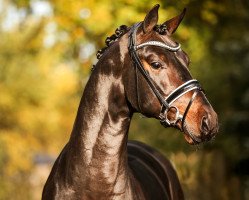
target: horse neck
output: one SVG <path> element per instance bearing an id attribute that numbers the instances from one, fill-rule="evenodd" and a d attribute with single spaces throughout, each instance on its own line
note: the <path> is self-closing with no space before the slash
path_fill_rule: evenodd
<path id="1" fill-rule="evenodd" d="M 131 113 L 127 105 L 124 93 L 124 89 L 121 78 L 122 77 L 109 71 L 110 67 L 104 62 L 103 64 L 99 63 L 93 72 L 85 88 L 80 104 L 78 112 L 69 144 L 73 158 L 76 157 L 74 164 L 81 167 L 76 167 L 78 171 L 78 176 L 82 177 L 84 187 L 87 191 L 91 191 L 91 195 L 98 194 L 102 192 L 106 193 L 110 190 L 110 195 L 119 194 L 124 194 L 126 188 L 128 183 L 128 174 L 127 153 L 126 149 L 128 133 L 131 117 Z M 113 63 L 109 59 L 108 64 Z"/>

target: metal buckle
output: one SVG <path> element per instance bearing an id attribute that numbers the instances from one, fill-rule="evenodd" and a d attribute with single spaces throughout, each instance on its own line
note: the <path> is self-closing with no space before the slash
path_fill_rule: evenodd
<path id="1" fill-rule="evenodd" d="M 177 122 L 182 120 L 183 116 L 180 113 L 178 108 L 174 106 L 172 106 L 170 107 L 163 112 L 165 113 L 160 113 L 159 117 L 160 119 L 161 124 L 166 127 L 172 126 L 176 126 Z M 168 117 L 168 112 L 171 110 L 173 110 L 171 109 L 175 110 L 174 116 L 175 115 L 174 119 L 169 120 Z"/>

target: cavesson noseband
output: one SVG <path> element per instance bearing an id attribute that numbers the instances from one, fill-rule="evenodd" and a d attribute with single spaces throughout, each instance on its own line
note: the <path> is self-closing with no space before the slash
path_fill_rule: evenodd
<path id="1" fill-rule="evenodd" d="M 160 121 L 162 125 L 166 127 L 173 126 L 175 127 L 180 120 L 181 124 L 181 131 L 184 131 L 185 120 L 188 112 L 197 94 L 197 92 L 202 90 L 202 89 L 198 81 L 194 79 L 188 81 L 178 87 L 169 94 L 165 99 L 156 87 L 153 80 L 151 78 L 144 68 L 142 63 L 136 51 L 146 46 L 155 46 L 163 48 L 169 51 L 175 52 L 180 49 L 180 43 L 173 47 L 159 41 L 150 41 L 142 43 L 143 44 L 136 45 L 136 34 L 137 30 L 141 23 L 136 23 L 131 29 L 129 37 L 129 43 L 128 48 L 130 55 L 135 67 L 138 68 L 141 73 L 160 102 L 162 106 L 159 116 Z M 187 106 L 183 115 L 180 114 L 178 108 L 170 105 L 179 98 L 192 90 L 195 90 Z M 195 143 L 200 143 L 201 139 L 196 137 L 190 132 L 188 132 L 189 135 Z M 175 110 L 175 118 L 172 120 L 168 119 L 168 112 L 171 110 Z"/>

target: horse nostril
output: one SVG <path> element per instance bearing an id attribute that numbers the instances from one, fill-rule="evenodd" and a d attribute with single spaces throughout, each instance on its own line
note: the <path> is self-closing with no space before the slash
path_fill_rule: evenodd
<path id="1" fill-rule="evenodd" d="M 204 134 L 207 135 L 208 134 L 210 130 L 209 126 L 209 122 L 208 117 L 204 116 L 202 119 L 201 125 L 201 129 Z"/>

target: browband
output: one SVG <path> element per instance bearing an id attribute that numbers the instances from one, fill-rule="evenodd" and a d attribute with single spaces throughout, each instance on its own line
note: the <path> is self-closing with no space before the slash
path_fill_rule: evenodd
<path id="1" fill-rule="evenodd" d="M 143 43 L 139 45 L 135 46 L 135 50 L 137 50 L 144 47 L 145 46 L 156 46 L 164 48 L 171 51 L 175 51 L 174 52 L 179 50 L 181 46 L 181 45 L 177 43 L 178 44 L 174 47 L 170 46 L 159 41 L 149 41 L 144 43 Z"/>

